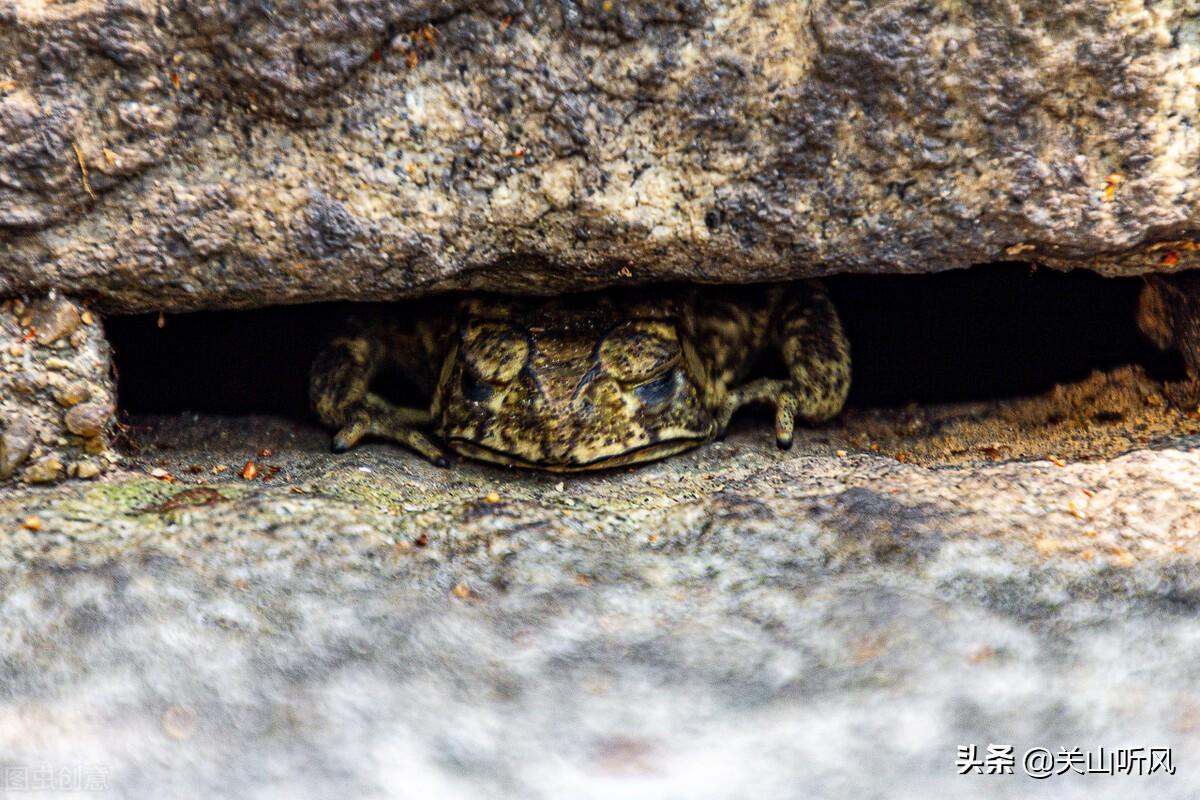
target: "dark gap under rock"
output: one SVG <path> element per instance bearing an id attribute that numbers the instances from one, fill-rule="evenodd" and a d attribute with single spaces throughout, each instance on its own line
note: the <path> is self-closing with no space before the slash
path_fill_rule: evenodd
<path id="1" fill-rule="evenodd" d="M 1082 380 L 1092 372 L 1130 364 L 1142 365 L 1153 378 L 1168 379 L 1183 374 L 1177 355 L 1157 352 L 1137 330 L 1134 315 L 1141 279 L 1108 279 L 1083 270 L 1067 273 L 1016 264 L 996 264 L 965 270 L 923 275 L 836 276 L 826 280 L 841 314 L 853 349 L 854 381 L 848 408 L 859 409 L 1006 399 L 1043 392 L 1054 385 Z M 298 420 L 308 419 L 307 378 L 310 362 L 324 339 L 333 333 L 354 305 L 340 303 L 167 315 L 160 329 L 158 315 L 115 316 L 106 321 L 118 375 L 119 408 L 127 414 L 162 414 L 188 411 L 229 415 L 271 414 Z M 388 393 L 404 394 L 400 385 Z"/>
<path id="2" fill-rule="evenodd" d="M 998 400 L 1040 393 L 1058 384 L 1082 380 L 1095 370 L 1107 370 L 1124 365 L 1142 365 L 1150 376 L 1161 381 L 1183 377 L 1182 361 L 1177 354 L 1158 351 L 1139 331 L 1134 317 L 1143 281 L 1139 278 L 1106 278 L 1085 270 L 1062 272 L 1015 263 L 1006 263 L 924 275 L 836 276 L 827 280 L 852 346 L 853 381 L 848 408 L 896 407 L 911 403 L 932 404 Z"/>

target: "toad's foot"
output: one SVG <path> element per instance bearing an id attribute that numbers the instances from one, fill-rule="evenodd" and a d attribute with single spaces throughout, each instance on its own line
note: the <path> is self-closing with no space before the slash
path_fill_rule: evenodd
<path id="1" fill-rule="evenodd" d="M 775 405 L 775 435 L 777 447 L 788 450 L 792 445 L 797 412 L 808 418 L 821 418 L 828 415 L 816 412 L 817 403 L 806 388 L 796 381 L 773 379 L 759 379 L 737 388 L 730 392 L 717 415 L 717 430 L 723 436 L 732 415 L 741 406 L 759 403 L 769 403 Z"/>
<path id="2" fill-rule="evenodd" d="M 347 412 L 345 424 L 334 434 L 332 449 L 336 452 L 344 452 L 352 448 L 366 435 L 371 435 L 391 439 L 423 456 L 440 468 L 449 465 L 447 453 L 427 435 L 413 426 L 429 424 L 432 420 L 430 411 L 396 406 L 369 392 L 361 405 Z"/>
<path id="3" fill-rule="evenodd" d="M 837 415 L 845 404 L 850 384 L 850 359 L 849 348 L 835 309 L 821 283 L 811 281 L 791 286 L 783 291 L 770 339 L 786 366 L 787 378 L 762 378 L 732 389 L 718 407 L 717 416 L 718 430 L 723 432 L 733 412 L 743 405 L 754 403 L 772 403 L 776 410 L 775 427 L 776 443 L 783 450 L 792 446 L 796 416 L 810 423 L 824 422 Z"/>
<path id="4" fill-rule="evenodd" d="M 391 439 L 411 449 L 440 466 L 448 465 L 446 452 L 415 426 L 429 426 L 433 421 L 431 410 L 396 406 L 369 389 L 373 379 L 388 359 L 389 351 L 382 344 L 388 340 L 386 324 L 369 322 L 359 335 L 338 337 L 320 352 L 314 362 L 310 377 L 310 398 L 314 411 L 324 424 L 337 430 L 332 444 L 334 452 L 343 452 L 353 447 L 367 434 Z"/>

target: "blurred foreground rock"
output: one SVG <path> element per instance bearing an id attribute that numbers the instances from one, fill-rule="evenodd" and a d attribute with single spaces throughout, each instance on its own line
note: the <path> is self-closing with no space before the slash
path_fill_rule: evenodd
<path id="1" fill-rule="evenodd" d="M 186 419 L 159 421 L 125 471 L 94 482 L 0 495 L 0 625 L 0 763 L 102 770 L 108 797 L 175 797 L 700 798 L 1027 797 L 1181 800 L 1200 794 L 1196 616 L 1200 595 L 1200 456 L 1196 450 L 1143 450 L 1102 462 L 1033 462 L 927 469 L 868 452 L 835 456 L 836 437 L 806 430 L 793 453 L 781 456 L 759 429 L 643 469 L 563 480 L 467 464 L 441 471 L 392 447 L 371 445 L 336 460 L 325 455 L 323 433 L 267 423 Z M 956 774 L 957 745 L 1063 748 L 1173 747 L 1176 775 L 1028 777 Z M 241 477 L 247 459 L 258 464 L 255 481 Z"/>

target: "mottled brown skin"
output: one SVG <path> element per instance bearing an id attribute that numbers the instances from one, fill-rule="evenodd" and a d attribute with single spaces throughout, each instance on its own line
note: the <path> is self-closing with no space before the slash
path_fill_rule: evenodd
<path id="1" fill-rule="evenodd" d="M 318 355 L 311 374 L 311 401 L 323 423 L 335 429 L 334 450 L 347 450 L 367 435 L 390 438 L 444 466 L 447 448 L 463 456 L 504 464 L 558 471 L 599 469 L 649 461 L 680 452 L 722 435 L 734 411 L 749 403 L 770 403 L 776 407 L 775 432 L 779 447 L 791 446 L 795 417 L 815 424 L 837 415 L 844 403 L 850 383 L 849 350 L 836 312 L 819 282 L 745 287 L 666 287 L 619 290 L 550 298 L 524 298 L 484 295 L 406 305 L 356 322 Z M 371 389 L 378 375 L 387 368 L 405 371 L 430 398 L 428 406 L 412 408 L 393 405 Z M 783 377 L 752 376 L 751 368 L 773 349 L 786 368 Z"/>
<path id="2" fill-rule="evenodd" d="M 1164 389 L 1167 399 L 1175 406 L 1194 411 L 1200 404 L 1200 275 L 1195 272 L 1182 272 L 1174 275 L 1150 275 L 1145 278 L 1145 285 L 1139 298 L 1138 323 L 1143 333 L 1160 349 L 1178 351 L 1184 362 L 1187 377 L 1183 380 L 1167 383 Z"/>

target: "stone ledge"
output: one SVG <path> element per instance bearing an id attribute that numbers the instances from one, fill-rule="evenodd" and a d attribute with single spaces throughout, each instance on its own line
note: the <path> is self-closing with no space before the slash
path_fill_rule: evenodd
<path id="1" fill-rule="evenodd" d="M 333 299 L 386 299 L 452 288 L 551 291 L 670 279 L 737 282 L 839 272 L 930 271 L 1015 258 L 1119 274 L 1196 265 L 1197 196 L 1194 82 L 1198 23 L 1185 3 L 1020 2 L 999 18 L 991 8 L 900 0 L 866 10 L 862 3 L 816 0 L 798 5 L 616 3 L 609 11 L 577 5 L 370 2 L 295 4 L 274 14 L 215 3 L 19 8 L 0 23 L 0 51 L 12 54 L 0 77 L 0 117 L 14 134 L 1 151 L 11 177 L 0 188 L 1 295 L 56 289 L 94 298 L 104 309 L 143 310 L 241 307 Z"/>

